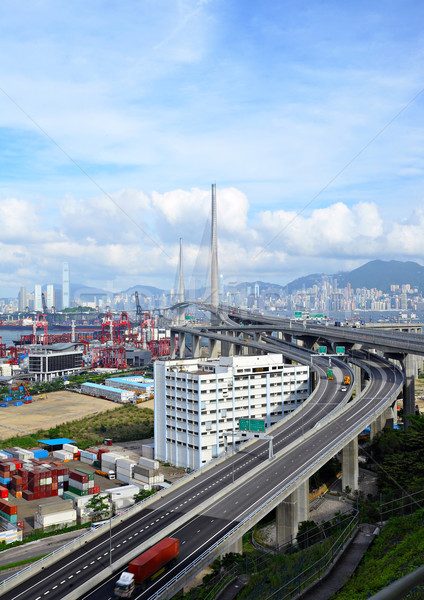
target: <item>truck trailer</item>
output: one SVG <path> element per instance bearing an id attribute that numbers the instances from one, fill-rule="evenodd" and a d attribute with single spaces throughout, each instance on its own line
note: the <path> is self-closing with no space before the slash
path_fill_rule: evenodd
<path id="1" fill-rule="evenodd" d="M 162 540 L 134 559 L 129 563 L 127 571 L 122 573 L 115 585 L 114 593 L 117 598 L 131 598 L 135 588 L 135 584 L 142 584 L 154 579 L 162 573 L 166 565 L 178 557 L 179 551 L 179 539 L 167 537 Z"/>
<path id="2" fill-rule="evenodd" d="M 350 376 L 345 376 L 344 379 L 344 385 L 350 385 L 351 381 Z"/>

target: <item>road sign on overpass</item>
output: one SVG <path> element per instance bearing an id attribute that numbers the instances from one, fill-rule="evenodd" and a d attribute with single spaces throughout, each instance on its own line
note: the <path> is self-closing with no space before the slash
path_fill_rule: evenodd
<path id="1" fill-rule="evenodd" d="M 265 420 L 249 419 L 239 419 L 239 431 L 265 432 Z"/>

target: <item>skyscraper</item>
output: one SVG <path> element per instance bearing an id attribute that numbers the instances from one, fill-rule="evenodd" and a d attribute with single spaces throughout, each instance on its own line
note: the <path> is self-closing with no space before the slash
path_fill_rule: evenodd
<path id="1" fill-rule="evenodd" d="M 42 312 L 42 289 L 41 285 L 37 284 L 34 287 L 34 310 L 37 312 Z"/>
<path id="2" fill-rule="evenodd" d="M 18 296 L 18 310 L 20 311 L 24 311 L 27 305 L 27 296 L 26 287 L 21 287 Z"/>
<path id="3" fill-rule="evenodd" d="M 46 296 L 46 302 L 47 308 L 51 309 L 55 304 L 55 299 L 54 288 L 53 284 L 49 284 L 47 285 Z"/>
<path id="4" fill-rule="evenodd" d="M 62 282 L 62 309 L 70 307 L 70 280 L 69 265 L 68 261 L 63 263 Z"/>

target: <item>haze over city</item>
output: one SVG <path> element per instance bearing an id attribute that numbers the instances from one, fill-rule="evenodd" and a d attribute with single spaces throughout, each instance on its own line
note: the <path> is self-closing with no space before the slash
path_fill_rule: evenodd
<path id="1" fill-rule="evenodd" d="M 0 296 L 16 295 L 19 287 L 60 280 L 62 260 L 72 263 L 72 280 L 118 291 L 139 283 L 172 287 L 177 267 L 179 237 L 183 237 L 186 275 L 193 269 L 210 207 L 210 183 L 217 182 L 219 271 L 227 281 L 263 280 L 283 284 L 305 273 L 350 270 L 374 258 L 413 260 L 422 263 L 423 105 L 422 2 L 341 4 L 334 2 L 303 3 L 206 0 L 130 2 L 118 7 L 99 0 L 65 5 L 49 1 L 13 3 L 7 0 L 1 6 L 2 72 L 0 107 L 2 176 L 0 193 L 1 241 Z"/>

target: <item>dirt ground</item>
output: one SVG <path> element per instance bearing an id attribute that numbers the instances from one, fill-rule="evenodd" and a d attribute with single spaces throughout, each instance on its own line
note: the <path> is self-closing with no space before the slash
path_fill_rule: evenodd
<path id="1" fill-rule="evenodd" d="M 10 406 L 6 408 L 0 408 L 0 439 L 6 439 L 14 435 L 22 435 L 35 432 L 41 429 L 47 429 L 66 422 L 82 418 L 86 416 L 118 408 L 122 405 L 103 399 L 64 390 L 45 394 L 45 398 L 34 397 L 35 401 L 30 404 L 24 404 L 20 406 Z M 150 407 L 148 401 L 138 406 Z"/>

